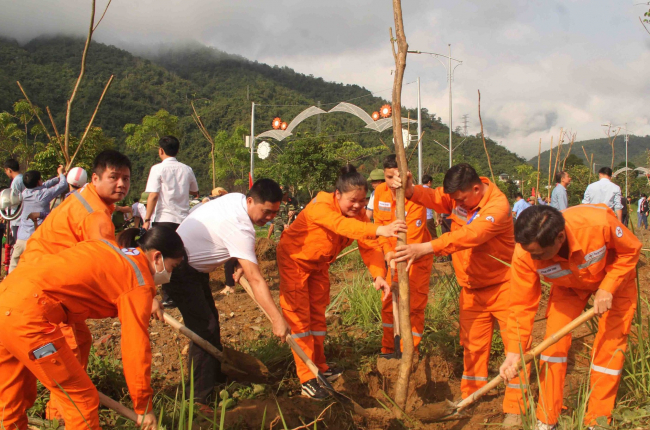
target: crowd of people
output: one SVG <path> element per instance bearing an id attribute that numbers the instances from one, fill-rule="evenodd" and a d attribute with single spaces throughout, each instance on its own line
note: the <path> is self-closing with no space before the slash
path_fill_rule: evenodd
<path id="1" fill-rule="evenodd" d="M 168 135 L 159 140 L 160 163 L 152 166 L 144 193 L 130 206 L 115 206 L 130 193 L 131 163 L 125 155 L 113 150 L 102 151 L 94 160 L 90 181 L 83 169 L 59 170 L 56 178 L 43 182 L 40 172 L 29 171 L 21 175 L 16 160 L 5 162 L 5 172 L 12 180 L 11 188 L 23 196 L 23 213 L 9 230 L 14 241 L 10 272 L 0 285 L 0 406 L 4 428 L 24 429 L 27 425 L 26 411 L 35 403 L 37 379 L 51 392 L 46 417 L 63 419 L 67 429 L 99 428 L 98 394 L 86 372 L 92 337 L 85 319 L 120 317 L 124 373 L 140 427 L 153 430 L 157 424 L 151 385 L 151 353 L 148 330 L 150 318 L 163 320 L 164 308 L 178 307 L 186 327 L 222 350 L 218 310 L 210 287 L 210 273 L 224 264 L 229 294 L 242 275 L 250 282 L 254 297 L 271 319 L 273 334 L 283 341 L 290 335 L 330 382 L 339 377 L 344 370 L 326 360 L 324 342 L 327 332 L 325 310 L 330 301 L 329 267 L 340 252 L 356 240 L 363 260 L 381 297 L 383 334 L 380 354 L 387 359 L 400 358 L 401 344 L 395 342 L 393 306 L 396 263 L 406 262 L 409 280 L 411 325 L 416 351 L 424 333 L 424 317 L 434 259 L 450 258 L 460 287 L 460 342 L 464 349 L 461 392 L 464 399 L 486 384 L 493 332 L 498 324 L 507 355 L 499 371 L 507 382 L 503 406 L 505 427 L 520 426 L 530 368 L 518 369 L 520 354 L 532 345 L 532 324 L 540 303 L 542 279 L 552 283 L 547 312 L 546 337 L 579 315 L 591 299 L 600 319 L 592 350 L 591 383 L 585 425 L 594 426 L 598 417 L 611 418 L 637 298 L 635 269 L 642 243 L 626 228 L 619 188 L 611 182 L 611 170 L 601 169 L 600 180 L 588 187 L 582 204 L 568 209 L 566 189 L 572 178 L 561 171 L 548 204 L 541 199 L 531 206 L 519 194 L 513 209 L 503 191 L 468 164 L 453 165 L 445 174 L 442 187 L 432 188 L 432 178 L 425 174 L 422 185 L 414 185 L 412 175 L 400 176 L 395 155 L 388 155 L 368 179 L 349 164 L 342 169 L 332 192 L 321 191 L 303 208 L 291 197 L 289 190 L 270 179 L 257 179 L 245 195 L 217 189 L 190 209 L 190 196 L 198 197 L 199 186 L 191 168 L 175 159 L 180 147 L 178 139 Z M 537 429 L 554 429 L 561 414 L 570 335 L 541 354 Z M 226 381 L 219 361 L 193 342 L 188 357 L 192 367 L 194 398 L 202 412 L 210 413 L 216 385 Z M 255 256 L 256 228 L 270 223 L 268 238 L 277 240 L 280 300 L 277 307 Z M 329 395 L 298 355 L 294 357 L 303 395 L 317 400 Z M 135 225 L 117 234 L 111 218 L 116 211 L 131 214 Z M 406 221 L 397 219 L 396 189 L 404 187 L 406 197 Z M 396 246 L 399 233 L 406 233 L 407 245 Z"/>

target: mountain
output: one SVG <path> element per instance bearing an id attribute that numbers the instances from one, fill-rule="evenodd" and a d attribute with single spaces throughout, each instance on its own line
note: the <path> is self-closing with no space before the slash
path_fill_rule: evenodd
<path id="1" fill-rule="evenodd" d="M 584 154 L 583 147 L 589 157 L 593 154 L 593 161 L 596 165 L 596 170 L 604 166 L 611 167 L 612 153 L 612 149 L 607 138 L 596 139 L 574 142 L 571 152 L 580 158 L 586 166 L 589 163 Z M 648 166 L 648 156 L 647 151 L 650 150 L 650 136 L 640 137 L 641 136 L 628 135 L 628 163 L 632 163 L 635 166 Z M 625 135 L 619 135 L 614 142 L 614 166 L 622 166 L 625 162 Z M 549 158 L 549 148 L 541 153 L 541 166 L 548 168 Z M 565 143 L 562 148 L 561 159 L 566 156 L 569 146 Z M 537 157 L 529 159 L 528 163 L 537 168 Z M 553 148 L 554 160 L 557 153 L 557 148 Z M 550 142 L 546 142 L 546 145 L 550 146 Z"/>
<path id="2" fill-rule="evenodd" d="M 132 195 L 142 192 L 150 166 L 158 161 L 156 153 L 138 154 L 125 149 L 124 124 L 139 123 L 145 115 L 153 115 L 162 108 L 179 117 L 179 137 L 183 144 L 179 160 L 193 166 L 203 194 L 211 188 L 209 146 L 190 117 L 190 100 L 200 101 L 202 119 L 213 136 L 222 130 L 230 134 L 239 126 L 250 128 L 251 100 L 259 105 L 256 111 L 256 135 L 269 129 L 273 118 L 277 116 L 288 122 L 306 108 L 318 104 L 326 111 L 342 100 L 354 103 L 370 114 L 390 101 L 376 96 L 363 87 L 325 81 L 321 78 L 298 73 L 287 67 L 273 67 L 197 44 L 180 47 L 162 47 L 145 58 L 115 47 L 93 42 L 89 51 L 85 76 L 72 109 L 72 131 L 78 134 L 83 130 L 110 75 L 116 76 L 93 123 L 113 139 L 117 148 L 128 153 L 134 163 Z M 64 128 L 65 105 L 78 74 L 84 40 L 61 36 L 35 39 L 24 45 L 11 40 L 0 40 L 0 111 L 12 112 L 12 105 L 23 97 L 15 81 L 20 81 L 33 103 L 43 110 L 49 105 L 59 130 Z M 306 119 L 296 130 L 297 134 L 277 145 L 281 150 L 289 139 L 299 139 L 299 134 L 320 132 L 328 139 L 343 138 L 357 142 L 365 147 L 382 145 L 381 140 L 391 147 L 392 135 L 390 130 L 379 133 L 367 129 L 361 119 L 345 113 L 334 113 Z M 435 114 L 423 109 L 423 164 L 425 173 L 443 173 L 448 166 L 448 153 L 435 142 L 447 145 L 448 129 Z M 483 175 L 490 175 L 480 136 L 462 136 L 454 133 L 454 146 L 462 144 L 454 152 L 454 163 L 469 162 Z M 503 172 L 512 173 L 517 165 L 525 163 L 524 159 L 488 139 L 487 145 L 490 152 L 495 175 Z M 384 154 L 360 161 L 360 171 L 367 173 L 381 163 Z M 403 116 L 417 117 L 417 111 L 403 109 Z M 417 153 L 410 160 L 411 169 L 417 169 Z M 228 178 L 223 185 L 232 189 L 233 178 Z M 273 163 L 273 155 L 259 164 Z M 413 144 L 407 150 L 407 155 L 413 151 Z M 51 127 L 45 114 L 46 127 Z"/>

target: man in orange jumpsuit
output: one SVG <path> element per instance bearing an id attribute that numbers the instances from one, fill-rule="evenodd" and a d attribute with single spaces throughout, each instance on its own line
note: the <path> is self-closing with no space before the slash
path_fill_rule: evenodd
<path id="1" fill-rule="evenodd" d="M 508 321 L 507 357 L 500 369 L 506 379 L 515 375 L 521 346 L 525 352 L 530 339 L 534 319 L 541 297 L 540 276 L 547 278 L 552 284 L 547 310 L 546 337 L 551 335 L 580 315 L 593 294 L 596 314 L 601 316 L 593 345 L 588 406 L 584 425 L 595 426 L 597 417 L 603 416 L 610 420 L 623 367 L 628 335 L 637 304 L 636 272 L 635 268 L 640 256 L 641 243 L 617 218 L 614 212 L 603 204 L 586 204 L 569 208 L 561 212 L 549 206 L 534 206 L 522 212 L 515 225 L 515 239 L 517 243 L 512 262 L 511 311 Z M 568 335 L 542 353 L 540 360 L 540 390 L 537 410 L 538 430 L 550 430 L 555 428 L 562 408 L 568 353 L 572 337 Z"/>
<path id="2" fill-rule="evenodd" d="M 115 203 L 121 200 L 128 194 L 130 183 L 131 163 L 127 156 L 113 150 L 106 150 L 97 155 L 93 164 L 92 181 L 80 191 L 76 191 L 53 210 L 27 242 L 25 251 L 22 255 L 19 264 L 30 264 L 47 255 L 56 254 L 77 244 L 82 241 L 97 239 L 115 240 L 115 229 L 111 219 Z M 84 321 L 71 324 L 62 324 L 61 329 L 68 343 L 82 366 L 86 367 L 92 342 L 92 336 Z M 56 411 L 56 405 L 49 402 L 46 415 L 50 419 L 61 417 Z M 58 269 L 65 272 L 65 266 Z M 156 299 L 153 304 L 157 305 Z"/>
<path id="3" fill-rule="evenodd" d="M 74 355 L 60 329 L 61 322 L 77 323 L 89 318 L 100 319 L 118 316 L 121 322 L 121 343 L 124 374 L 138 419 L 146 429 L 157 429 L 153 405 L 153 391 L 151 387 L 151 354 L 148 330 L 152 301 L 156 293 L 154 280 L 160 274 L 170 273 L 183 259 L 184 253 L 183 243 L 176 233 L 172 238 L 167 232 L 158 233 L 154 232 L 140 248 L 119 248 L 115 243 L 107 240 L 85 242 L 56 254 L 47 255 L 32 264 L 23 262 L 0 284 L 0 418 L 3 428 L 23 430 L 27 428 L 27 409 L 33 405 L 36 397 L 36 378 L 50 390 L 64 416 L 66 430 L 100 429 L 98 413 L 99 400 L 97 391 L 86 372 Z M 147 247 L 147 242 L 157 247 Z"/>
<path id="4" fill-rule="evenodd" d="M 428 298 L 430 277 L 434 255 L 425 255 L 411 265 L 409 275 L 410 301 L 410 315 L 414 344 L 416 349 L 421 341 L 424 328 L 424 313 Z M 385 158 L 383 163 L 385 182 L 377 186 L 375 190 L 373 215 L 375 224 L 386 225 L 396 220 L 396 210 L 395 191 L 391 186 L 398 173 L 396 157 L 394 153 Z M 405 207 L 407 230 L 407 243 L 419 244 L 431 241 L 431 237 L 426 225 L 426 208 L 408 200 Z M 389 354 L 394 352 L 393 310 L 391 296 L 382 302 L 382 322 L 383 328 L 382 353 Z M 393 258 L 394 253 L 397 242 L 396 238 L 379 237 L 379 241 L 382 246 L 387 263 Z"/>
<path id="5" fill-rule="evenodd" d="M 461 382 L 461 397 L 465 398 L 486 384 L 488 380 L 488 365 L 495 319 L 498 323 L 504 340 L 507 323 L 509 299 L 510 268 L 504 263 L 510 263 L 514 247 L 513 221 L 508 200 L 495 184 L 484 177 L 480 177 L 469 164 L 463 163 L 451 167 L 444 176 L 443 187 L 435 189 L 412 185 L 412 178 L 409 172 L 405 189 L 406 197 L 412 202 L 441 213 L 450 213 L 451 231 L 432 241 L 420 244 L 410 244 L 396 248 L 395 260 L 413 262 L 428 254 L 445 256 L 451 254 L 457 280 L 462 289 L 460 296 L 460 341 L 464 348 L 464 370 Z M 507 387 L 503 406 L 506 418 L 503 424 L 507 427 L 519 424 L 522 405 L 522 390 L 528 387 L 513 379 Z M 396 178 L 394 188 L 401 186 L 401 180 Z"/>

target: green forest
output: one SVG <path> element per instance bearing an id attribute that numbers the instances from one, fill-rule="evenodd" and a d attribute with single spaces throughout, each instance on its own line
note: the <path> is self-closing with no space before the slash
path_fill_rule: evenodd
<path id="1" fill-rule="evenodd" d="M 243 191 L 247 188 L 250 152 L 245 146 L 245 136 L 250 134 L 251 101 L 256 103 L 256 134 L 269 130 L 273 119 L 279 117 L 288 122 L 309 106 L 319 106 L 326 112 L 343 100 L 355 104 L 370 114 L 390 102 L 357 85 L 345 85 L 298 73 L 287 67 L 273 67 L 196 44 L 183 47 L 160 49 L 146 59 L 115 47 L 93 42 L 90 47 L 85 75 L 74 103 L 71 116 L 71 135 L 78 136 L 82 133 L 110 76 L 114 79 L 100 107 L 87 141 L 77 160 L 78 165 L 89 167 L 94 153 L 104 148 L 112 147 L 127 152 L 134 166 L 130 198 L 143 192 L 150 166 L 157 162 L 156 139 L 165 134 L 176 134 L 183 144 L 178 159 L 194 168 L 203 195 L 212 189 L 211 146 L 192 116 L 192 103 L 215 146 L 215 184 L 233 191 Z M 58 163 L 63 162 L 58 148 L 48 143 L 47 134 L 55 133 L 47 113 L 48 108 L 58 129 L 63 129 L 67 102 L 79 72 L 84 40 L 70 37 L 36 38 L 23 46 L 12 40 L 0 40 L 0 158 L 18 157 L 24 167 L 41 169 L 47 175 L 52 175 Z M 392 152 L 392 129 L 380 133 L 367 129 L 363 121 L 345 112 L 310 117 L 300 124 L 291 136 L 280 142 L 268 139 L 272 146 L 271 155 L 265 160 L 256 159 L 256 177 L 271 177 L 291 188 L 304 200 L 318 190 L 331 188 L 339 168 L 347 162 L 354 163 L 364 175 L 380 165 L 383 157 Z M 440 185 L 448 163 L 448 152 L 442 146 L 448 144 L 448 130 L 437 114 L 423 109 L 423 172 L 434 176 L 434 185 Z M 536 158 L 528 161 L 488 138 L 487 143 L 495 176 L 506 173 L 513 179 L 523 178 L 525 192 L 536 186 Z M 490 171 L 480 135 L 453 133 L 454 163 L 467 162 L 476 167 L 480 174 L 489 176 Z M 606 139 L 575 143 L 572 154 L 584 160 L 581 145 L 601 165 L 611 159 L 611 148 Z M 630 161 L 645 164 L 646 149 L 650 148 L 650 137 L 630 136 Z M 18 80 L 44 122 L 44 131 L 17 85 Z M 407 150 L 412 171 L 417 172 L 416 144 L 412 142 Z M 615 145 L 617 165 L 624 156 L 624 137 L 618 136 Z M 512 197 L 518 187 L 502 182 L 501 187 Z M 417 111 L 405 109 L 402 116 L 417 119 Z M 548 175 L 543 167 L 540 182 L 545 185 Z M 542 153 L 542 165 L 548 165 L 547 151 Z M 416 124 L 411 124 L 411 134 L 416 134 Z M 572 157 L 569 166 L 579 161 Z"/>
<path id="2" fill-rule="evenodd" d="M 271 129 L 272 118 L 279 117 L 288 122 L 305 108 L 319 104 L 326 111 L 342 101 L 350 101 L 370 114 L 390 101 L 372 95 L 370 91 L 359 86 L 327 82 L 320 78 L 304 75 L 285 67 L 273 67 L 199 45 L 159 51 L 149 58 L 138 57 L 115 47 L 93 42 L 88 53 L 86 72 L 72 110 L 71 121 L 72 134 L 79 135 L 87 123 L 106 82 L 111 75 L 115 76 L 95 119 L 96 137 L 88 148 L 98 149 L 111 146 L 127 152 L 134 164 L 132 196 L 142 193 L 150 165 L 157 163 L 157 153 L 151 143 L 162 133 L 173 132 L 181 139 L 182 147 L 178 158 L 194 168 L 203 194 L 212 188 L 210 146 L 191 117 L 192 102 L 215 143 L 216 183 L 231 190 L 244 190 L 248 180 L 249 151 L 244 145 L 244 136 L 250 134 L 251 101 L 261 105 L 256 110 L 256 134 Z M 78 37 L 37 38 L 23 46 L 12 40 L 0 40 L 0 157 L 18 156 L 22 163 L 45 170 L 54 169 L 56 152 L 50 149 L 47 163 L 35 155 L 47 150 L 47 140 L 41 126 L 31 114 L 16 81 L 20 81 L 32 103 L 39 109 L 46 128 L 53 132 L 45 110 L 48 106 L 58 128 L 62 130 L 65 120 L 65 106 L 79 72 L 84 41 Z M 304 187 L 305 174 L 310 173 L 311 186 L 330 188 L 340 166 L 347 161 L 357 164 L 361 172 L 366 173 L 376 167 L 392 145 L 392 130 L 378 133 L 367 129 L 363 121 L 349 114 L 334 113 L 310 118 L 294 130 L 294 135 L 281 142 L 273 142 L 271 154 L 267 160 L 256 159 L 256 176 L 270 176 L 298 190 L 311 192 Z M 423 171 L 432 174 L 439 183 L 448 164 L 448 152 L 435 142 L 447 145 L 448 131 L 436 114 L 423 109 Z M 490 174 L 480 136 L 463 136 L 454 133 L 454 162 L 470 162 L 484 175 Z M 487 143 L 495 173 L 511 172 L 526 160 L 488 139 Z M 417 153 L 410 157 L 410 168 L 417 170 Z M 417 119 L 416 110 L 404 110 L 402 115 Z M 319 165 L 297 166 L 309 157 Z M 406 151 L 412 155 L 415 142 Z"/>

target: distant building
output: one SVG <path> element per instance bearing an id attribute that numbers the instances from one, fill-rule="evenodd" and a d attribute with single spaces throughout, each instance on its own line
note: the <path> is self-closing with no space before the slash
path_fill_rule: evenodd
<path id="1" fill-rule="evenodd" d="M 509 174 L 505 173 L 501 173 L 499 176 L 499 180 L 502 182 L 505 182 L 509 180 L 510 179 Z"/>

